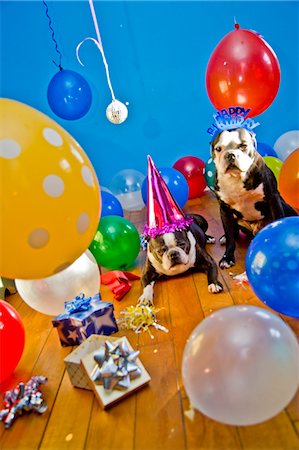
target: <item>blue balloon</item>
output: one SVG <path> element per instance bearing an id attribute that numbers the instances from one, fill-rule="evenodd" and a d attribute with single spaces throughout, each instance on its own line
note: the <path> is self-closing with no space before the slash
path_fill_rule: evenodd
<path id="1" fill-rule="evenodd" d="M 272 147 L 267 144 L 261 143 L 262 142 L 257 142 L 257 150 L 261 156 L 271 156 L 278 157 L 276 152 Z"/>
<path id="2" fill-rule="evenodd" d="M 61 70 L 52 78 L 49 84 L 47 92 L 47 97 L 49 105 L 53 112 L 58 116 L 64 119 L 71 120 L 79 119 L 86 115 L 90 108 L 92 101 L 92 94 L 90 86 L 84 78 L 79 74 L 70 70 Z"/>
<path id="3" fill-rule="evenodd" d="M 288 217 L 280 219 L 268 225 L 257 234 L 250 244 L 246 257 L 246 271 L 249 282 L 253 290 L 259 299 L 272 309 L 283 314 L 294 317 L 299 317 L 299 216 L 294 217 Z"/>
<path id="4" fill-rule="evenodd" d="M 124 216 L 123 209 L 120 202 L 119 201 L 115 196 L 107 192 L 101 190 L 102 208 L 101 217 L 115 215 L 123 217 Z"/>
<path id="5" fill-rule="evenodd" d="M 182 209 L 186 203 L 188 199 L 189 189 L 187 181 L 183 175 L 178 171 L 175 168 L 162 168 L 158 169 L 169 190 L 173 197 Z M 143 200 L 146 206 L 147 205 L 148 185 L 148 178 L 147 176 L 143 182 L 141 191 Z"/>

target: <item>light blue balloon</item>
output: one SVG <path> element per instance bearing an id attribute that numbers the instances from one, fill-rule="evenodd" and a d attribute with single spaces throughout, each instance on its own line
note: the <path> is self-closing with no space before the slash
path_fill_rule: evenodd
<path id="1" fill-rule="evenodd" d="M 283 134 L 278 138 L 274 144 L 274 148 L 277 154 L 278 158 L 279 158 L 283 161 L 297 148 L 299 147 L 299 130 L 292 130 Z"/>

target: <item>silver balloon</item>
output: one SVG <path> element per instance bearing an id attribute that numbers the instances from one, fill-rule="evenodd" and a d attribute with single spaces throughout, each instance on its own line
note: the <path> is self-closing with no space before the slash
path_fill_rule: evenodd
<path id="1" fill-rule="evenodd" d="M 276 141 L 274 145 L 274 150 L 276 151 L 278 158 L 279 158 L 283 161 L 297 148 L 299 147 L 299 130 L 291 130 L 281 135 Z"/>
<path id="2" fill-rule="evenodd" d="M 195 328 L 187 342 L 184 350 L 182 366 L 182 372 L 185 389 L 192 405 L 205 415 L 217 421 L 231 425 L 250 425 L 260 423 L 273 417 L 283 410 L 293 398 L 299 386 L 299 347 L 297 339 L 288 325 L 280 318 L 267 310 L 252 306 L 233 306 L 219 310 L 205 319 Z"/>
<path id="3" fill-rule="evenodd" d="M 19 279 L 15 280 L 16 286 L 19 293 L 23 300 L 32 308 L 42 313 L 50 315 L 57 315 L 64 312 L 64 302 L 69 301 L 81 293 L 84 293 L 86 297 L 92 296 L 98 293 L 100 289 L 100 275 L 99 268 L 95 259 L 90 251 L 86 249 L 86 252 L 82 255 L 72 264 L 64 270 L 52 276 L 43 279 L 27 280 L 23 280 Z"/>
<path id="4" fill-rule="evenodd" d="M 109 121 L 115 124 L 120 124 L 126 120 L 128 115 L 128 110 L 126 105 L 121 102 L 117 100 L 113 100 L 108 106 L 106 110 L 106 116 Z"/>

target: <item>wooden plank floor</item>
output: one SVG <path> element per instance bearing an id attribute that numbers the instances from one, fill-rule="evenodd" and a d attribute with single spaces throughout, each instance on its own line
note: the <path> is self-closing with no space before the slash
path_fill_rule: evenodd
<path id="1" fill-rule="evenodd" d="M 112 336 L 127 336 L 133 347 L 140 350 L 140 358 L 152 378 L 150 384 L 106 411 L 102 411 L 91 391 L 73 388 L 64 367 L 63 359 L 73 349 L 60 347 L 56 329 L 52 328 L 50 317 L 36 312 L 24 303 L 18 294 L 8 297 L 8 301 L 20 312 L 26 331 L 26 344 L 22 358 L 15 372 L 3 388 L 10 389 L 21 381 L 26 381 L 33 375 L 43 375 L 48 377 L 48 385 L 41 387 L 48 406 L 47 412 L 40 416 L 33 414 L 18 418 L 8 431 L 0 423 L 0 449 L 51 449 L 56 450 L 69 449 L 132 450 L 183 449 L 256 450 L 299 450 L 299 393 L 286 409 L 274 418 L 258 425 L 245 427 L 226 426 L 209 419 L 197 411 L 192 421 L 185 413 L 191 408 L 182 383 L 181 370 L 182 355 L 186 340 L 196 325 L 215 310 L 234 304 L 244 304 L 265 307 L 257 298 L 250 288 L 237 285 L 226 270 L 219 273 L 225 288 L 223 293 L 216 295 L 207 293 L 207 282 L 205 274 L 190 274 L 160 282 L 155 287 L 155 305 L 164 309 L 158 314 L 159 323 L 169 328 L 169 333 L 153 330 L 154 340 L 147 334 L 136 335 L 133 331 L 121 331 Z M 207 192 L 200 198 L 188 202 L 185 211 L 203 214 L 209 222 L 209 233 L 218 238 L 222 235 L 218 206 L 212 192 Z M 134 281 L 131 291 L 118 303 L 105 285 L 101 287 L 102 299 L 114 302 L 116 317 L 120 317 L 120 311 L 137 301 L 141 290 L 140 281 Z M 249 240 L 239 241 L 237 252 L 237 265 L 231 270 L 235 273 L 242 273 L 244 269 L 244 260 Z M 141 232 L 145 219 L 145 210 L 126 214 Z M 223 253 L 223 248 L 217 243 L 208 249 L 217 262 Z M 283 316 L 295 333 L 299 337 L 299 320 Z M 141 253 L 132 271 L 140 275 L 145 256 Z"/>

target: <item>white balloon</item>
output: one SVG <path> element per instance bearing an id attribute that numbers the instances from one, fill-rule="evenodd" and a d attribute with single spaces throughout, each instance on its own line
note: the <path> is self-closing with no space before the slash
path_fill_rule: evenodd
<path id="1" fill-rule="evenodd" d="M 276 141 L 274 145 L 274 149 L 276 152 L 279 158 L 284 161 L 295 149 L 299 147 L 299 130 L 293 130 L 285 133 L 279 137 Z"/>
<path id="2" fill-rule="evenodd" d="M 92 296 L 100 292 L 100 273 L 98 265 L 94 257 L 90 251 L 86 249 L 86 252 L 82 255 L 72 264 L 62 271 L 52 276 L 43 279 L 25 280 L 19 279 L 15 280 L 16 286 L 19 293 L 23 300 L 32 308 L 42 313 L 55 316 L 64 312 L 64 302 L 69 301 L 81 293 L 84 293 L 86 297 Z"/>
<path id="3" fill-rule="evenodd" d="M 101 185 L 100 187 L 100 191 L 105 192 L 107 192 L 111 194 L 113 193 L 106 187 Z"/>
<path id="4" fill-rule="evenodd" d="M 144 204 L 142 196 L 141 191 L 135 191 L 137 192 L 133 192 L 124 194 L 115 195 L 121 204 L 124 210 L 131 211 L 138 211 L 144 208 Z"/>
<path id="5" fill-rule="evenodd" d="M 288 325 L 279 317 L 264 309 L 252 306 L 233 306 L 219 310 L 205 319 L 195 328 L 187 342 L 184 350 L 182 366 L 182 372 L 185 389 L 192 405 L 205 415 L 219 422 L 231 425 L 250 425 L 260 423 L 273 417 L 284 409 L 293 398 L 299 386 L 299 345 L 296 337 Z"/>
<path id="6" fill-rule="evenodd" d="M 136 170 L 132 169 L 125 169 L 120 171 L 115 175 L 113 177 L 111 181 L 110 188 L 113 194 L 117 197 L 121 204 L 124 210 L 133 211 L 141 210 L 144 206 L 141 190 L 143 182 L 145 178 L 144 174 Z"/>

